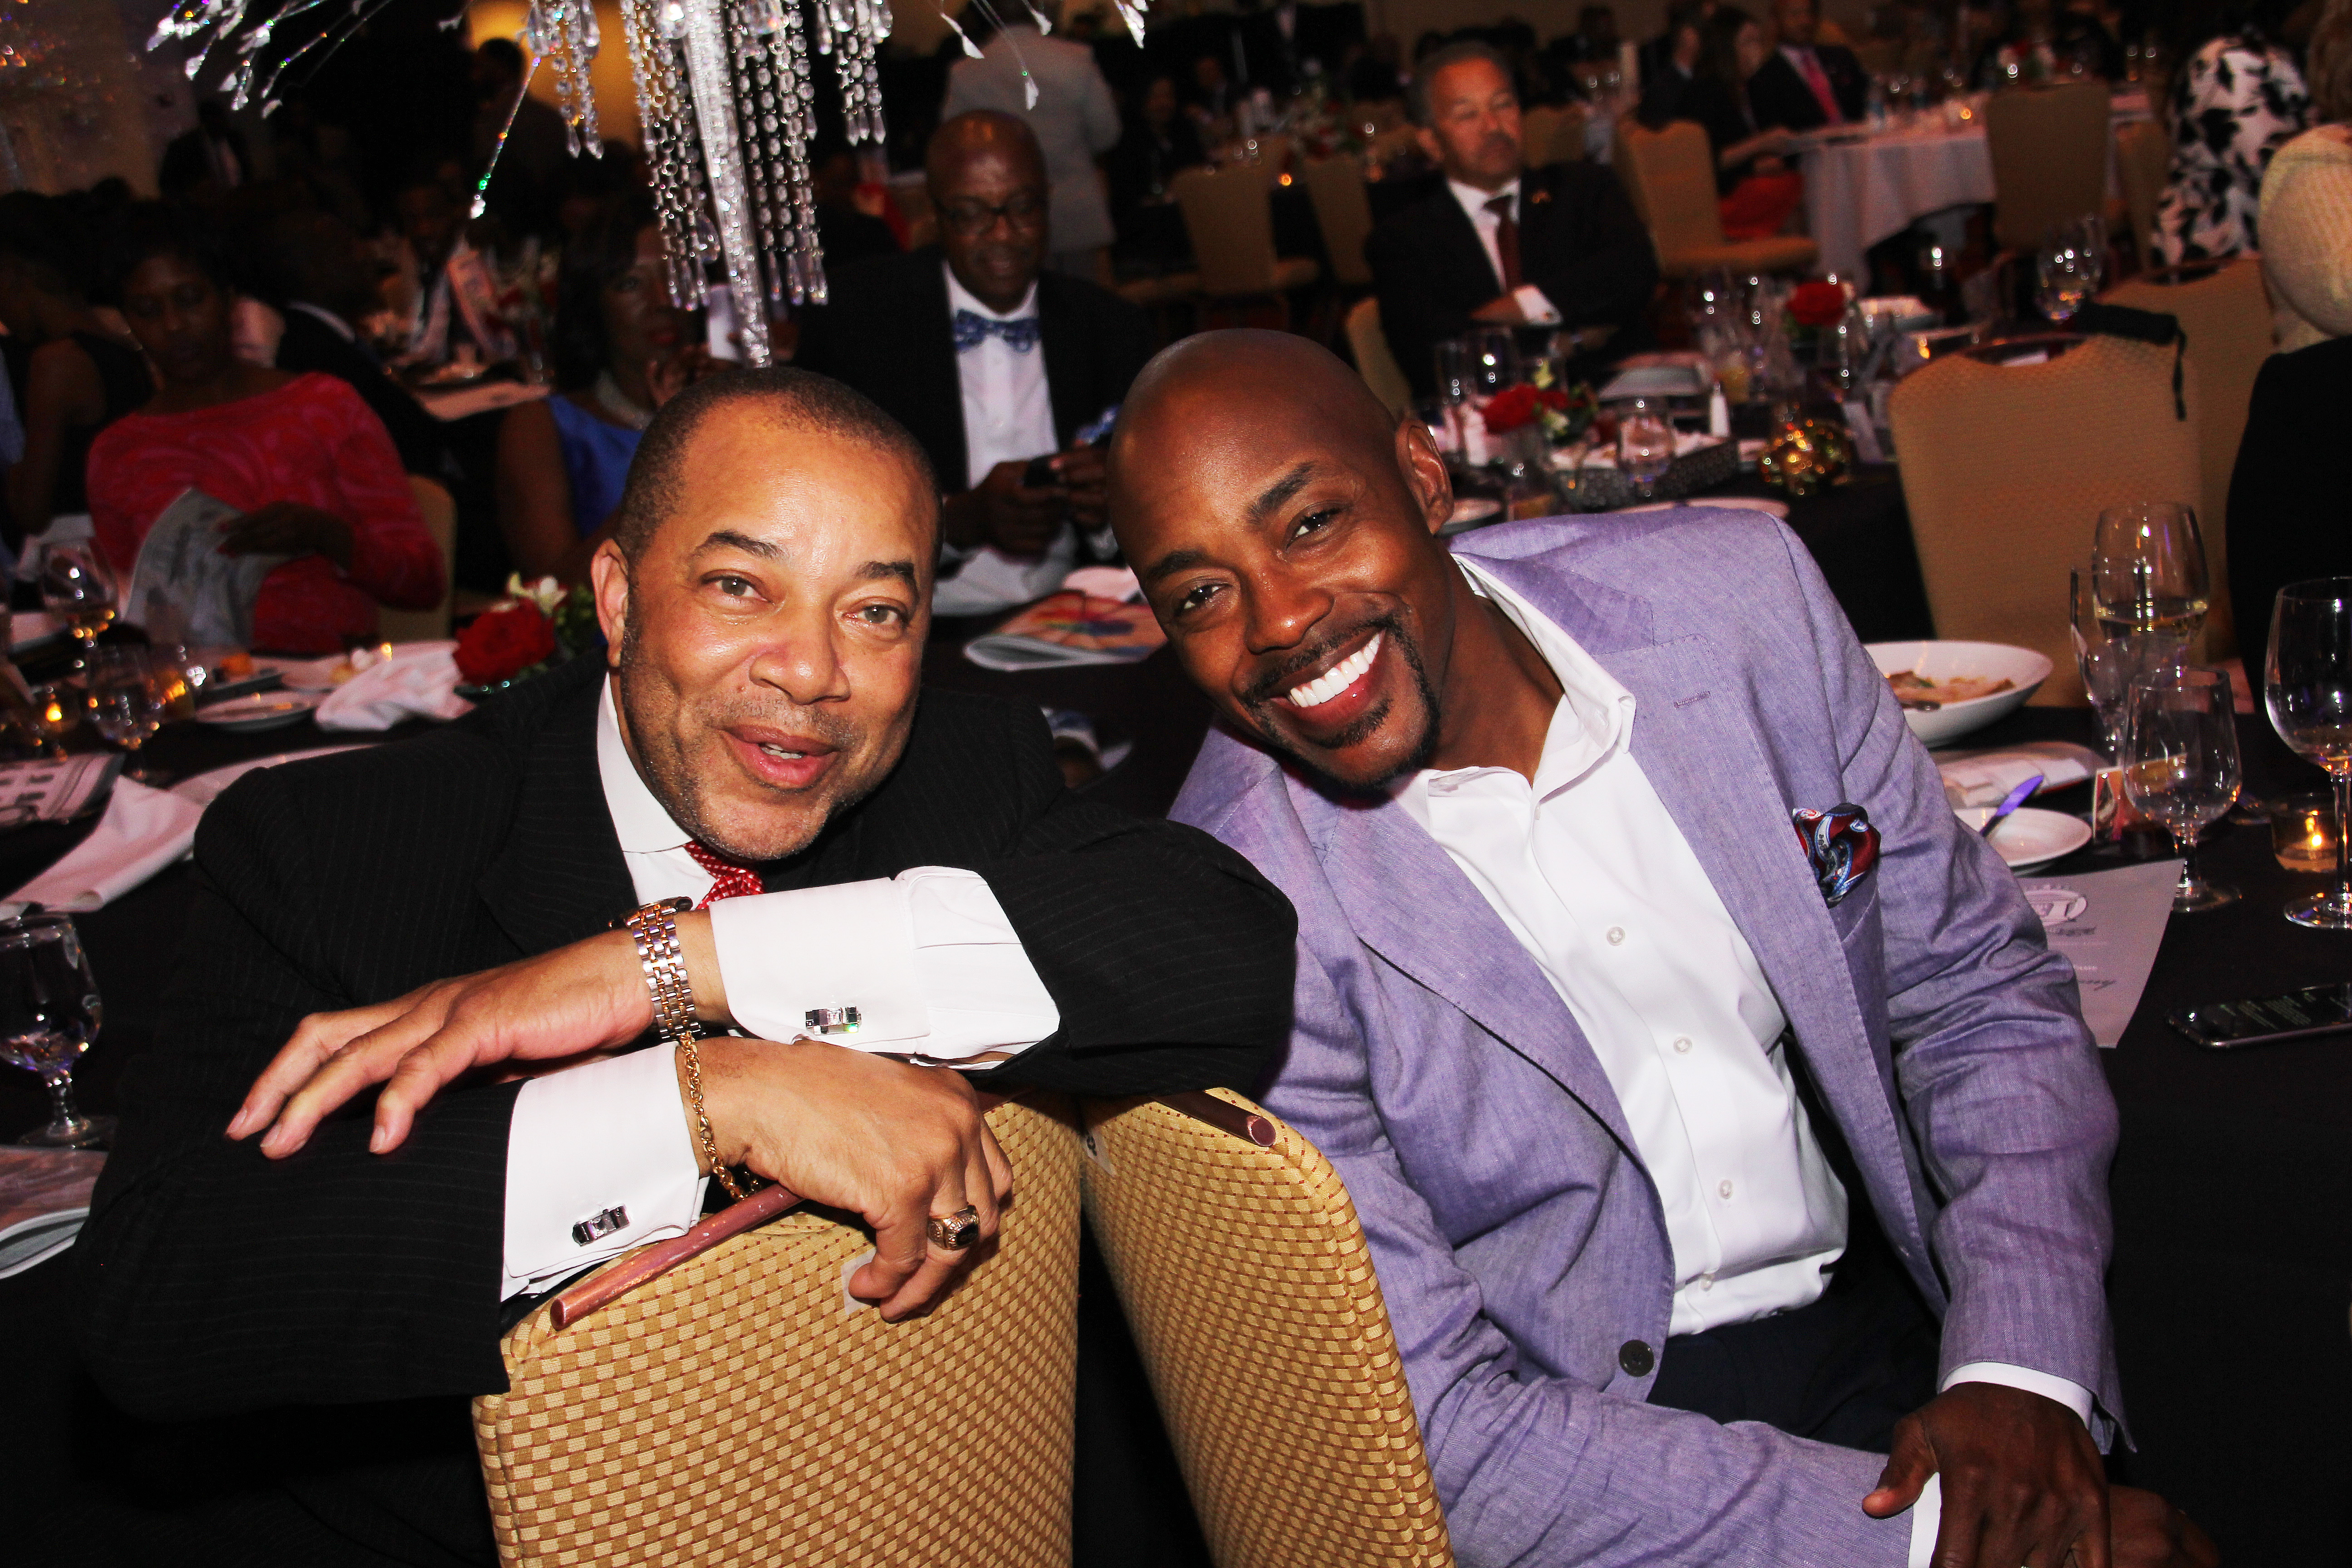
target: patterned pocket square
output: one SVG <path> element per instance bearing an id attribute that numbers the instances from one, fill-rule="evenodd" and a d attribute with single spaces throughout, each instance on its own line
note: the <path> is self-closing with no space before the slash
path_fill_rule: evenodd
<path id="1" fill-rule="evenodd" d="M 1874 868 L 1880 847 L 1880 833 L 1869 823 L 1865 808 L 1851 803 L 1840 803 L 1824 811 L 1801 807 L 1791 812 L 1792 826 L 1810 861 L 1826 904 L 1833 908 L 1844 900 Z"/>

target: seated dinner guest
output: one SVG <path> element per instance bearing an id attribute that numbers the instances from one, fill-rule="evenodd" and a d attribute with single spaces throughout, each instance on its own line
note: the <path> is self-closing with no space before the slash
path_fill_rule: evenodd
<path id="1" fill-rule="evenodd" d="M 1434 391 L 1433 345 L 1478 323 L 1615 329 L 1611 353 L 1628 351 L 1659 277 L 1651 239 L 1612 173 L 1591 162 L 1559 163 L 1522 173 L 1522 116 L 1508 62 L 1489 45 L 1465 41 L 1434 51 L 1419 66 L 1411 100 L 1423 148 L 1444 171 L 1444 187 L 1382 223 L 1366 243 L 1366 258 L 1374 274 L 1383 331 L 1416 396 Z"/>
<path id="2" fill-rule="evenodd" d="M 2305 65 L 2314 127 L 2278 147 L 2262 180 L 2258 210 L 2263 275 L 2273 297 L 2279 353 L 2288 353 L 2352 332 L 2352 0 L 2330 0 L 2312 33 Z"/>
<path id="3" fill-rule="evenodd" d="M 878 1254 L 847 1285 L 895 1321 L 939 1299 L 969 1253 L 926 1238 L 927 1217 L 966 1210 L 992 1235 L 1007 1178 L 964 1071 L 999 1065 L 979 1082 L 1112 1095 L 1252 1082 L 1283 1037 L 1294 928 L 1286 903 L 1237 856 L 1194 829 L 1133 818 L 1066 795 L 1036 708 L 939 689 L 917 696 L 938 501 L 920 448 L 868 401 L 826 379 L 785 367 L 710 378 L 671 401 L 646 433 L 617 524 L 591 574 L 611 664 L 582 658 L 421 740 L 250 774 L 208 810 L 196 847 L 200 885 L 169 1007 L 176 1026 L 126 1087 L 121 1133 L 79 1246 L 84 1352 L 102 1389 L 137 1415 L 169 1421 L 303 1407 L 310 1454 L 279 1474 L 257 1454 L 245 1529 L 289 1562 L 492 1562 L 495 1556 L 463 1400 L 504 1386 L 499 1337 L 535 1294 L 624 1249 L 685 1231 L 701 1210 L 707 1177 L 740 1166 L 874 1226 Z M 655 1025 L 652 981 L 619 917 L 678 940 L 695 1016 L 743 1035 L 627 1050 Z M 601 1058 L 519 1083 L 478 1074 L 416 1110 L 449 1078 L 509 1058 L 555 1067 L 587 1051 Z M 371 1113 L 326 1114 L 400 1068 Z M 824 1034 L 824 1009 L 860 1011 L 858 1032 Z"/>
<path id="4" fill-rule="evenodd" d="M 1777 30 L 1777 45 L 1748 80 L 1749 104 L 1758 125 L 1798 132 L 1856 123 L 1864 117 L 1869 79 L 1853 52 L 1840 45 L 1816 41 L 1817 19 L 1814 0 L 1773 0 L 1772 12 Z"/>
<path id="5" fill-rule="evenodd" d="M 1298 908 L 1299 957 L 1290 1045 L 1265 1099 L 1333 1160 L 1364 1223 L 1455 1548 L 1465 1562 L 1562 1565 L 1829 1563 L 2013 1568 L 2021 1563 L 2211 1563 L 2202 1535 L 2154 1495 L 2105 1485 L 2098 1451 L 2122 1422 L 2103 1287 L 2116 1116 L 2072 984 L 2007 869 L 1947 806 L 1936 772 L 1800 543 L 1768 519 L 1712 510 L 1513 523 L 1444 543 L 1452 499 L 1446 467 L 1418 421 L 1396 422 L 1339 361 L 1296 337 L 1219 332 L 1171 348 L 1137 382 L 1111 452 L 1115 525 L 1179 658 L 1221 713 L 1174 811 L 1251 857 Z"/>
<path id="6" fill-rule="evenodd" d="M 2272 33 L 2287 7 L 2273 3 L 2228 6 L 2206 14 L 2227 25 L 2194 45 L 2174 73 L 2169 94 L 2174 144 L 2166 188 L 2158 206 L 2152 252 L 2162 267 L 2261 250 L 2259 226 L 2262 188 L 2273 154 L 2308 127 L 2311 108 L 2305 82 L 2293 54 Z"/>
<path id="7" fill-rule="evenodd" d="M 612 202 L 565 247 L 561 263 L 552 348 L 558 392 L 509 410 L 499 425 L 496 474 L 499 519 L 510 561 L 528 578 L 551 574 L 568 584 L 586 581 L 589 560 L 611 530 L 634 454 L 656 409 L 712 365 L 703 344 L 688 338 L 689 317 L 671 304 L 661 238 L 649 199 L 640 195 Z"/>
<path id="8" fill-rule="evenodd" d="M 829 305 L 804 314 L 795 363 L 845 381 L 875 400 L 915 434 L 948 494 L 940 521 L 948 555 L 935 608 L 944 616 L 997 611 L 1055 591 L 1073 566 L 1108 558 L 1100 449 L 1078 439 L 1115 410 L 1152 350 L 1149 321 L 1140 310 L 1087 280 L 1041 268 L 1051 242 L 1045 169 L 1030 130 L 1013 116 L 982 110 L 949 120 L 933 133 L 926 158 L 929 195 L 939 220 L 940 246 L 846 268 L 832 278 Z M 1029 484 L 1031 460 L 1050 457 L 1050 483 Z"/>
<path id="9" fill-rule="evenodd" d="M 161 376 L 161 388 L 143 407 L 110 426 L 91 443 L 88 490 L 95 537 L 119 572 L 131 573 L 150 526 L 182 493 L 193 488 L 244 513 L 225 530 L 223 553 L 292 556 L 261 580 L 251 613 L 253 646 L 268 651 L 308 655 L 333 652 L 375 636 L 378 605 L 417 610 L 438 604 L 445 581 L 441 552 L 424 525 L 400 458 L 383 424 L 347 383 L 320 373 L 297 375 L 236 359 L 230 331 L 234 289 L 218 239 L 193 216 L 151 205 L 130 213 L 109 247 L 105 280 L 128 325 Z"/>
<path id="10" fill-rule="evenodd" d="M 1780 232 L 1803 196 L 1802 178 L 1780 157 L 1790 133 L 1778 128 L 1760 129 L 1748 106 L 1748 89 L 1771 53 L 1761 26 L 1743 10 L 1727 5 L 1718 7 L 1704 25 L 1704 44 L 1694 77 L 1677 100 L 1673 118 L 1694 121 L 1706 130 L 1717 169 L 1719 218 L 1727 240 L 1765 237 Z"/>

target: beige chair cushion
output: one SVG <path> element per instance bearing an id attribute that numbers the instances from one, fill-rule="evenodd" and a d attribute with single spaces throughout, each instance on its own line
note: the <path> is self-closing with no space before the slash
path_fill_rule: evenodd
<path id="1" fill-rule="evenodd" d="M 2085 701 L 2071 646 L 2066 605 L 2069 568 L 2089 562 L 2100 510 L 2133 501 L 2196 501 L 2201 493 L 2196 366 L 2186 366 L 2187 421 L 2175 417 L 2172 348 L 2096 336 L 2043 364 L 2000 365 L 1960 354 L 1933 362 L 1898 384 L 1890 401 L 1890 418 L 1911 525 L 1937 637 L 2027 646 L 2051 658 L 2054 671 L 2032 700 L 2039 705 L 2072 706 Z"/>
<path id="2" fill-rule="evenodd" d="M 1066 1115 L 1005 1104 L 988 1118 L 1013 1169 L 1015 1191 L 994 1252 L 930 1315 L 896 1325 L 845 1302 L 844 1266 L 872 1246 L 862 1229 L 801 1211 L 723 1243 L 562 1331 L 542 1306 L 508 1333 L 503 1349 L 511 1387 L 474 1402 L 476 1433 L 502 1564 L 900 1565 L 904 1568 L 1066 1568 L 1070 1552 L 1078 1153 Z"/>
<path id="3" fill-rule="evenodd" d="M 1268 180 L 1262 165 L 1240 164 L 1221 171 L 1195 168 L 1178 173 L 1170 186 L 1181 208 L 1201 277 L 1201 292 L 1211 300 L 1249 298 L 1280 292 L 1313 280 L 1318 270 L 1312 259 L 1277 260 L 1275 253 Z"/>
<path id="4" fill-rule="evenodd" d="M 1995 180 L 1994 237 L 2004 248 L 2030 252 L 2040 247 L 2050 226 L 2105 212 L 2109 123 L 2109 94 L 2105 81 L 2090 80 L 2053 86 L 2009 89 L 1992 94 L 1985 112 L 1988 145 Z"/>
<path id="5" fill-rule="evenodd" d="M 1302 174 L 1336 281 L 1348 288 L 1370 287 L 1374 278 L 1364 258 L 1364 243 L 1373 226 L 1362 163 L 1350 155 L 1306 162 Z"/>
<path id="6" fill-rule="evenodd" d="M 1381 327 L 1377 298 L 1367 298 L 1349 309 L 1345 320 L 1345 331 L 1360 376 L 1392 414 L 1402 414 L 1412 403 L 1409 381 L 1397 363 Z"/>
<path id="7" fill-rule="evenodd" d="M 1661 258 L 1703 251 L 1724 245 L 1712 155 L 1705 130 L 1692 122 L 1676 121 L 1654 132 L 1629 119 L 1621 122 L 1616 132 L 1614 166 L 1624 180 L 1637 212 L 1650 229 L 1656 250 Z"/>
<path id="8" fill-rule="evenodd" d="M 2156 216 L 2168 175 L 2169 137 L 2162 125 L 2152 120 L 2124 123 L 2115 129 L 2117 170 L 2137 254 L 2143 258 L 2151 256 Z"/>

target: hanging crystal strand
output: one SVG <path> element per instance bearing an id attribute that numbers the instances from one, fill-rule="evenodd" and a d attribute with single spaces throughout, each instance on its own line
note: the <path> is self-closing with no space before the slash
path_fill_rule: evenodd
<path id="1" fill-rule="evenodd" d="M 625 0 L 623 14 L 626 47 L 631 58 L 640 111 L 641 130 L 664 247 L 671 303 L 680 309 L 701 309 L 703 265 L 708 257 L 698 152 L 680 77 L 678 51 L 683 30 L 684 0 Z"/>
<path id="2" fill-rule="evenodd" d="M 783 240 L 788 231 L 790 207 L 782 170 L 782 121 L 777 102 L 777 71 L 772 43 L 782 26 L 778 0 L 733 0 L 726 12 L 737 78 L 738 114 L 755 237 L 760 255 L 763 299 L 772 309 L 788 294 Z"/>
<path id="3" fill-rule="evenodd" d="M 814 136 L 814 90 L 800 5 L 793 0 L 783 5 L 782 51 L 779 100 L 783 114 L 786 182 L 792 210 L 784 268 L 791 298 L 797 303 L 824 304 L 828 299 L 807 152 Z"/>
<path id="4" fill-rule="evenodd" d="M 726 33 L 719 0 L 695 0 L 685 7 L 684 52 L 694 119 L 698 123 L 712 215 L 728 284 L 734 297 L 740 336 L 746 361 L 756 368 L 771 363 L 767 312 L 760 284 L 760 253 L 750 213 Z"/>
<path id="5" fill-rule="evenodd" d="M 590 0 L 531 0 L 525 22 L 525 37 L 534 55 L 544 54 L 555 73 L 560 110 L 565 122 L 568 149 L 572 155 L 602 155 L 603 146 L 588 72 L 600 43 Z"/>

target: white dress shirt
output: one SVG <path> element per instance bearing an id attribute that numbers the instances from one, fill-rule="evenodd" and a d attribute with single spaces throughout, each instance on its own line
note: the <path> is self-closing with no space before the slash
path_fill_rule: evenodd
<path id="1" fill-rule="evenodd" d="M 1466 578 L 1528 637 L 1564 688 L 1532 782 L 1507 767 L 1423 770 L 1396 786 L 1396 801 L 1445 849 L 1543 970 L 1601 1062 L 1662 1204 L 1676 1275 L 1670 1333 L 1686 1334 L 1803 1306 L 1818 1299 L 1847 1238 L 1847 1194 L 1822 1156 L 1779 1044 L 1787 1022 L 1756 959 L 1683 834 L 1630 750 L 1635 698 L 1552 621 L 1473 562 L 1456 558 Z M 2092 1396 L 2077 1384 L 2032 1369 L 1984 1362 L 1960 1366 L 1944 1381 L 2004 1383 L 2060 1401 L 2087 1421 Z M 1941 1489 L 1933 1479 L 1913 1513 L 1912 1568 L 1926 1568 L 1936 1538 Z"/>
<path id="2" fill-rule="evenodd" d="M 1488 260 L 1500 291 L 1505 278 L 1496 237 L 1500 217 L 1485 205 L 1501 196 L 1511 201 L 1510 213 L 1524 237 L 1525 226 L 1520 201 L 1520 181 L 1515 178 L 1498 191 L 1488 192 L 1449 179 L 1447 187 L 1470 220 Z M 1511 293 L 1528 323 L 1555 324 L 1563 319 L 1552 302 L 1535 285 L 1524 283 Z"/>
<path id="3" fill-rule="evenodd" d="M 1058 1011 L 985 881 L 970 870 L 919 867 L 892 879 L 722 900 L 710 907 L 714 943 L 731 1012 L 745 1035 L 779 1041 L 801 1037 L 809 1008 L 857 1005 L 860 1031 L 833 1043 L 953 1065 L 992 1052 L 1023 1050 L 1058 1028 Z M 685 1232 L 700 1214 L 704 1186 L 668 1048 L 654 1047 L 533 1079 L 520 1091 L 509 1124 L 502 1298 L 538 1289 L 629 1248 Z M 643 782 L 623 742 L 608 684 L 598 712 L 598 767 L 607 806 L 640 904 L 672 896 L 701 900 L 714 880 L 685 848 L 689 840 Z M 585 1246 L 575 1239 L 572 1226 L 614 1208 L 625 1211 L 627 1222 Z"/>
<path id="4" fill-rule="evenodd" d="M 976 488 L 998 463 L 1050 455 L 1058 450 L 1043 342 L 1023 353 L 992 334 L 957 357 L 967 456 L 966 488 Z M 1037 561 L 1007 556 L 990 544 L 971 552 L 943 551 L 943 565 L 952 567 L 934 583 L 934 613 L 951 616 L 982 614 L 1021 604 L 1055 591 L 1077 562 L 1078 542 L 1075 530 L 1066 527 Z M 966 290 L 943 261 L 950 313 L 965 309 L 992 321 L 1009 321 L 1037 317 L 1036 287 L 1008 314 L 992 310 Z"/>

